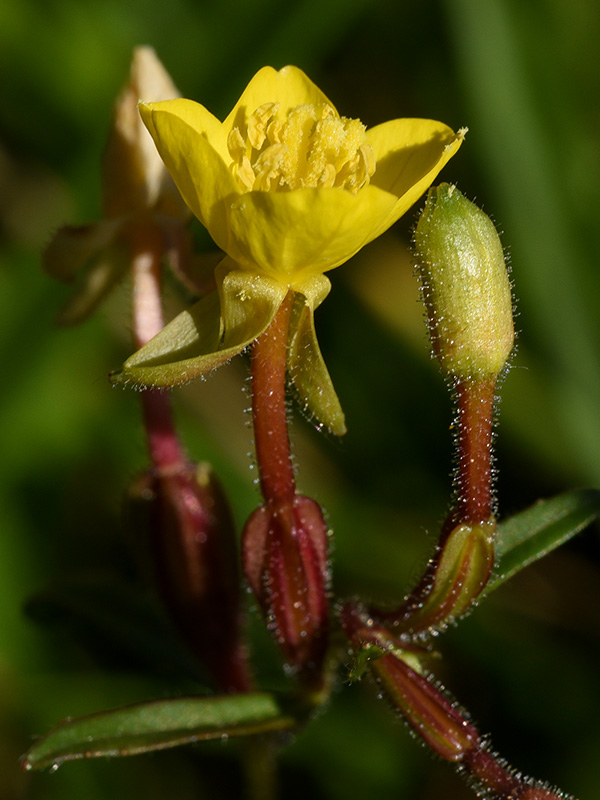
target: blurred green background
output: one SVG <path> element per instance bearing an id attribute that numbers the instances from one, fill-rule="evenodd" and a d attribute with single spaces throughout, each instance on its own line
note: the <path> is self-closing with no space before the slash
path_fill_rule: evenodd
<path id="1" fill-rule="evenodd" d="M 517 301 L 518 350 L 503 390 L 497 449 L 500 514 L 507 516 L 542 498 L 576 486 L 600 486 L 600 373 L 598 180 L 600 173 L 599 63 L 600 7 L 595 0 L 337 0 L 208 2 L 141 0 L 1 0 L 0 13 L 0 345 L 2 349 L 0 521 L 0 799 L 9 800 L 164 798 L 237 797 L 234 743 L 126 760 L 67 764 L 55 774 L 24 775 L 16 762 L 33 739 L 63 717 L 184 691 L 183 681 L 111 641 L 100 619 L 79 602 L 75 618 L 68 613 L 68 588 L 76 579 L 89 586 L 130 570 L 121 530 L 120 507 L 123 489 L 146 462 L 136 394 L 111 389 L 105 377 L 130 351 L 127 287 L 120 289 L 94 319 L 74 330 L 56 330 L 52 320 L 68 293 L 40 272 L 40 252 L 57 225 L 94 220 L 99 208 L 99 162 L 114 98 L 125 81 L 133 46 L 151 43 L 184 95 L 199 100 L 222 118 L 258 67 L 293 63 L 304 69 L 344 113 L 371 125 L 400 116 L 425 116 L 470 129 L 465 145 L 442 174 L 494 217 L 510 257 Z M 450 498 L 452 407 L 429 353 L 406 247 L 416 211 L 332 276 L 333 292 L 316 316 L 320 342 L 347 416 L 349 431 L 343 442 L 318 433 L 300 416 L 294 423 L 300 486 L 324 504 L 335 532 L 334 574 L 337 594 L 397 601 L 422 569 Z M 599 796 L 600 541 L 593 527 L 546 561 L 524 572 L 443 638 L 440 675 L 511 764 L 527 774 L 552 781 L 583 800 Z M 449 800 L 473 796 L 450 767 L 429 758 L 364 684 L 337 692 L 329 709 L 284 753 L 283 797 Z M 233 499 L 239 525 L 258 501 L 250 469 L 251 435 L 245 418 L 247 365 L 240 358 L 209 380 L 176 393 L 178 419 L 192 455 L 213 462 Z M 54 586 L 61 601 L 22 609 L 31 597 Z"/>

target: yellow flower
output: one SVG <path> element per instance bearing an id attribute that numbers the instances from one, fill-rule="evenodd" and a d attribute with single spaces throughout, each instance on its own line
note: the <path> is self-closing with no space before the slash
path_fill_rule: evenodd
<path id="1" fill-rule="evenodd" d="M 220 122 L 202 105 L 183 99 L 140 105 L 141 115 L 171 176 L 187 204 L 226 255 L 216 273 L 218 290 L 172 321 L 156 338 L 129 359 L 114 380 L 138 385 L 169 386 L 183 383 L 214 368 L 245 348 L 267 328 L 289 290 L 295 291 L 295 307 L 290 336 L 288 368 L 296 389 L 316 418 L 338 434 L 345 432 L 344 418 L 315 338 L 313 313 L 331 288 L 324 273 L 340 265 L 393 224 L 421 196 L 462 143 L 463 131 L 456 134 L 440 122 L 420 119 L 397 119 L 368 130 L 357 120 L 342 118 L 325 95 L 297 68 L 289 66 L 278 71 L 266 66 L 255 75 L 224 122 Z"/>

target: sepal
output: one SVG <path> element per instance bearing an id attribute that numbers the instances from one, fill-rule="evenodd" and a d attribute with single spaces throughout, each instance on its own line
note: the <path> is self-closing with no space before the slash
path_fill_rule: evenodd
<path id="1" fill-rule="evenodd" d="M 324 360 L 317 340 L 314 323 L 314 311 L 330 291 L 330 282 L 323 274 L 310 279 L 310 285 L 299 290 L 296 299 L 293 318 L 290 326 L 291 332 L 288 354 L 288 371 L 300 400 L 308 411 L 314 415 L 318 422 L 324 425 L 334 434 L 340 436 L 346 433 L 345 417 Z"/>
<path id="2" fill-rule="evenodd" d="M 439 630 L 470 610 L 487 585 L 495 563 L 494 537 L 496 529 L 496 519 L 492 517 L 485 522 L 474 524 L 457 524 L 444 534 L 420 582 L 398 609 L 390 611 L 369 610 L 372 617 L 380 623 L 393 627 L 394 633 L 412 635 Z"/>
<path id="3" fill-rule="evenodd" d="M 111 382 L 120 385 L 131 385 L 141 388 L 153 387 L 160 388 L 182 385 L 208 373 L 242 351 L 264 332 L 274 318 L 287 290 L 273 280 L 230 268 L 231 261 L 217 278 L 220 288 L 203 298 L 189 309 L 182 312 L 159 333 L 125 362 L 122 369 L 111 374 Z"/>

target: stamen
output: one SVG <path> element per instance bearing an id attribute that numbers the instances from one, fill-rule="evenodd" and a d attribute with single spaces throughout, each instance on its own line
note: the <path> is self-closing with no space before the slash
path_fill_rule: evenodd
<path id="1" fill-rule="evenodd" d="M 307 187 L 342 188 L 354 194 L 367 184 L 375 171 L 375 160 L 372 147 L 368 144 L 365 127 L 360 121 L 341 117 L 327 104 L 294 106 L 285 116 L 281 115 L 279 103 L 266 103 L 257 108 L 248 120 L 245 136 L 239 128 L 233 128 L 228 135 L 228 147 L 232 160 L 231 168 L 242 190 L 275 191 L 289 191 Z"/>

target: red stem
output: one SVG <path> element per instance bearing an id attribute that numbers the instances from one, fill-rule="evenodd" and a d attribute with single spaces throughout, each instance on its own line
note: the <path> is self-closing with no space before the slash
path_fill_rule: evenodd
<path id="1" fill-rule="evenodd" d="M 128 230 L 128 235 L 132 258 L 133 310 L 133 329 L 135 344 L 139 348 L 145 344 L 164 327 L 161 297 L 161 263 L 165 244 L 160 233 L 153 224 L 141 222 Z M 175 430 L 168 393 L 156 390 L 147 390 L 141 395 L 145 427 L 151 459 L 157 470 L 172 473 L 185 468 L 186 459 Z"/>
<path id="2" fill-rule="evenodd" d="M 485 382 L 472 381 L 456 383 L 459 413 L 459 453 L 457 509 L 452 518 L 453 524 L 465 523 L 474 524 L 488 520 L 493 515 L 492 470 L 492 434 L 493 408 L 495 392 L 495 379 Z"/>
<path id="3" fill-rule="evenodd" d="M 293 502 L 296 490 L 287 426 L 286 390 L 286 367 L 289 323 L 293 302 L 293 294 L 290 290 L 269 327 L 252 345 L 252 402 L 255 448 L 263 496 L 267 504 L 281 506 Z"/>
<path id="4" fill-rule="evenodd" d="M 149 389 L 142 393 L 141 398 L 147 441 L 156 476 L 160 478 L 166 513 L 167 539 L 162 545 L 167 549 L 162 558 L 167 597 L 172 599 L 174 616 L 191 648 L 208 664 L 218 685 L 226 691 L 249 691 L 251 684 L 245 649 L 240 638 L 237 586 L 237 575 L 228 573 L 227 561 L 236 557 L 226 551 L 227 525 L 227 510 L 213 507 L 218 500 L 215 488 L 210 491 L 198 485 L 175 429 L 169 396 L 166 392 Z M 126 233 L 131 254 L 133 301 L 133 330 L 136 347 L 141 347 L 164 328 L 161 293 L 161 267 L 165 246 L 162 233 L 152 221 L 139 220 L 128 228 Z M 207 620 L 203 614 L 203 600 L 222 610 L 221 620 L 214 614 Z M 231 630 L 231 635 L 224 639 L 219 633 L 219 623 L 222 630 Z M 212 573 L 208 578 L 203 572 L 212 561 Z M 171 514 L 177 520 L 172 527 L 167 526 Z M 199 599 L 194 596 L 194 590 L 208 595 Z M 206 541 L 206 532 L 210 533 L 210 541 Z M 224 529 L 219 531 L 219 519 Z M 199 541 L 200 531 L 205 540 Z"/>

